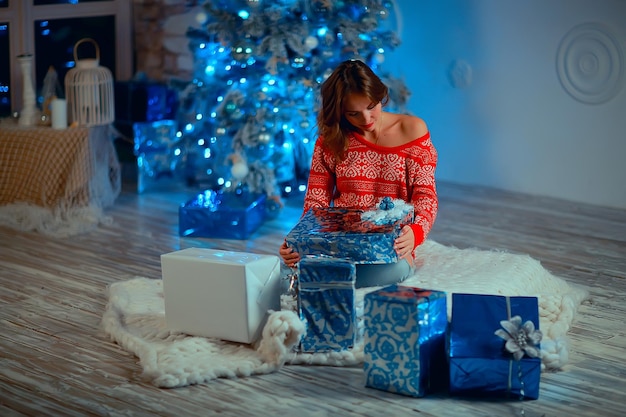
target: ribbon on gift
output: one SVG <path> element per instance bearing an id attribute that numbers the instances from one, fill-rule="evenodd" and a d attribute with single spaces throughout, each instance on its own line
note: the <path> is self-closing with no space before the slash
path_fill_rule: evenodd
<path id="1" fill-rule="evenodd" d="M 517 362 L 518 366 L 518 378 L 521 384 L 520 393 L 520 399 L 524 399 L 525 387 L 520 361 L 526 353 L 530 357 L 540 357 L 540 350 L 536 347 L 542 338 L 542 334 L 540 330 L 535 330 L 534 323 L 528 319 L 522 326 L 522 320 L 520 316 L 512 316 L 510 297 L 506 296 L 506 301 L 507 319 L 500 322 L 502 329 L 498 329 L 493 333 L 505 340 L 505 349 L 513 355 L 513 358 L 509 360 L 509 367 L 507 393 L 510 393 L 512 389 L 513 367 L 513 361 Z"/>
<path id="2" fill-rule="evenodd" d="M 389 196 L 383 198 L 379 205 L 379 208 L 382 210 L 389 210 L 393 209 L 395 205 Z"/>
<path id="3" fill-rule="evenodd" d="M 511 356 L 505 349 L 505 342 L 493 332 L 510 316 L 520 315 L 539 324 L 538 297 L 522 296 L 511 296 L 509 301 L 504 295 L 489 295 L 452 293 L 452 313 L 450 323 L 449 349 L 450 377 L 450 393 L 454 395 L 490 395 L 506 396 L 508 391 L 516 399 L 520 393 L 520 383 L 515 374 L 515 364 L 510 362 Z M 523 372 L 524 384 L 524 399 L 538 399 L 541 362 L 539 358 L 526 357 L 518 362 Z M 508 387 L 509 365 L 512 365 L 511 374 L 511 387 Z M 507 304 L 510 300 L 510 313 L 507 313 Z"/>
<path id="4" fill-rule="evenodd" d="M 513 359 L 509 359 L 509 367 L 508 380 L 507 391 L 508 395 L 510 395 L 512 388 Z M 520 381 L 521 386 L 520 391 L 520 400 L 524 398 L 524 382 L 521 373 L 521 367 L 518 361 L 518 377 Z M 505 298 L 506 302 L 507 316 L 507 320 L 510 321 L 512 317 L 511 316 L 511 310 L 510 297 Z"/>
<path id="5" fill-rule="evenodd" d="M 391 224 L 403 219 L 410 214 L 412 219 L 414 208 L 412 205 L 401 199 L 392 199 L 389 197 L 383 197 L 375 208 L 364 212 L 360 215 L 363 222 L 371 222 L 376 225 Z"/>
<path id="6" fill-rule="evenodd" d="M 284 278 L 288 281 L 288 290 L 287 294 L 292 296 L 293 298 L 297 299 L 298 291 L 298 276 L 297 269 L 295 268 L 291 268 L 291 272 Z"/>

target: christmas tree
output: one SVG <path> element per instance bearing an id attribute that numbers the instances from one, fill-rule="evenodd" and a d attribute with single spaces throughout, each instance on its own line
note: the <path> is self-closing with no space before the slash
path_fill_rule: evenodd
<path id="1" fill-rule="evenodd" d="M 178 153 L 183 161 L 188 181 L 201 187 L 224 191 L 263 193 L 276 202 L 291 192 L 303 191 L 308 174 L 316 132 L 315 127 L 319 87 L 337 64 L 347 59 L 359 59 L 370 65 L 390 88 L 390 108 L 403 112 L 409 95 L 403 82 L 382 72 L 385 53 L 398 45 L 399 40 L 390 24 L 394 10 L 391 0 L 210 0 L 203 5 L 204 13 L 197 17 L 201 23 L 200 29 L 190 29 L 187 34 L 194 57 L 194 79 L 180 91 L 179 123 L 181 127 Z"/>

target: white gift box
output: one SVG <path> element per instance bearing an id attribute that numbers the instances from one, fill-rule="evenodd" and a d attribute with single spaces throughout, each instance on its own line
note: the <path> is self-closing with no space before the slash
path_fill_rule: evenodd
<path id="1" fill-rule="evenodd" d="M 278 256 L 197 248 L 190 248 L 161 255 L 166 326 L 170 329 L 196 336 L 212 337 L 235 342 L 252 343 L 258 339 L 269 314 L 269 310 L 280 311 L 280 262 Z"/>

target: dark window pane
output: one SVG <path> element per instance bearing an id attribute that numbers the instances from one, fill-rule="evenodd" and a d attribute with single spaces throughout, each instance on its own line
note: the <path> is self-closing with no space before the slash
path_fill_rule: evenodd
<path id="1" fill-rule="evenodd" d="M 35 21 L 35 45 L 36 81 L 39 92 L 43 86 L 43 81 L 51 65 L 57 72 L 59 81 L 64 92 L 64 79 L 68 70 L 74 67 L 74 47 L 78 41 L 84 38 L 91 38 L 97 42 L 99 49 L 100 66 L 108 68 L 115 75 L 115 16 L 98 16 L 96 17 L 72 18 Z M 96 48 L 92 42 L 82 42 L 77 49 L 77 59 L 92 59 L 96 57 Z"/>
<path id="2" fill-rule="evenodd" d="M 75 4 L 93 2 L 108 1 L 112 1 L 110 0 L 34 0 L 34 4 L 35 6 L 44 5 L 48 5 L 69 4 Z"/>
<path id="3" fill-rule="evenodd" d="M 9 0 L 0 0 L 0 8 L 8 8 L 9 6 Z"/>
<path id="4" fill-rule="evenodd" d="M 4 22 L 0 22 L 0 52 L 0 77 L 0 117 L 11 115 L 10 85 L 11 81 L 10 66 L 11 60 L 9 54 L 10 49 L 9 30 L 9 24 Z"/>

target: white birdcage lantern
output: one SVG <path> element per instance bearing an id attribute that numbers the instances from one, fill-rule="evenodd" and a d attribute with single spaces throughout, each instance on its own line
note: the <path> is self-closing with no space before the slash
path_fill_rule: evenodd
<path id="1" fill-rule="evenodd" d="M 68 110 L 69 122 L 84 126 L 91 126 L 108 124 L 114 121 L 114 96 L 113 77 L 110 70 L 99 65 L 100 51 L 98 44 L 92 39 L 84 38 L 75 43 L 74 50 L 75 67 L 68 71 L 65 77 L 65 88 Z M 95 47 L 95 58 L 89 59 L 78 59 L 78 46 L 85 42 L 91 42 Z"/>

